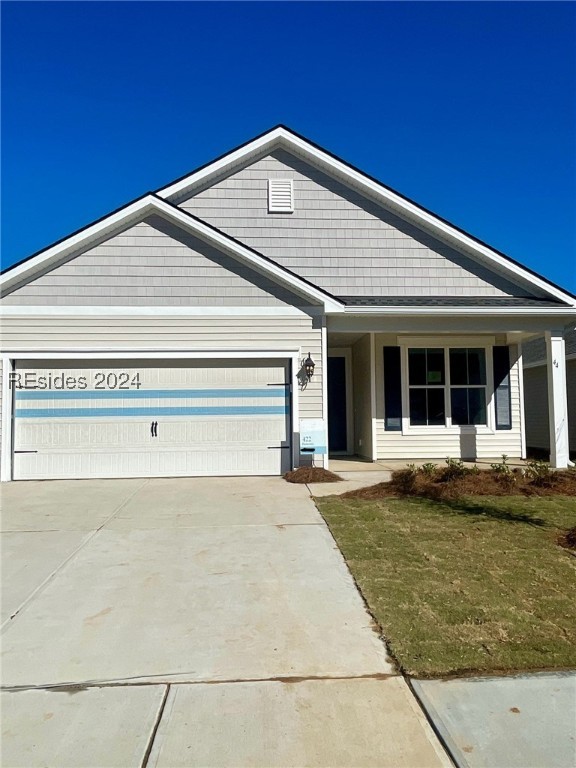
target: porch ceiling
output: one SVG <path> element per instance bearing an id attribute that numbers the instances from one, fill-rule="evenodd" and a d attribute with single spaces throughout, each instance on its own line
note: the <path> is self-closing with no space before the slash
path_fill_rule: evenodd
<path id="1" fill-rule="evenodd" d="M 330 332 L 329 330 L 327 337 L 328 348 L 349 347 L 356 343 L 362 336 L 367 335 L 363 332 L 346 333 L 344 332 Z"/>

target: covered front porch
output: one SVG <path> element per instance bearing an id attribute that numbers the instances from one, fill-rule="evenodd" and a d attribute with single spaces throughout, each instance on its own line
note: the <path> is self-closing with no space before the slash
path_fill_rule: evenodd
<path id="1" fill-rule="evenodd" d="M 569 467 L 564 328 L 552 328 L 550 318 L 525 316 L 435 316 L 431 313 L 424 317 L 385 317 L 369 316 L 329 317 L 326 332 L 326 386 L 330 469 L 337 472 L 376 471 L 388 472 L 411 463 L 441 462 L 450 457 L 488 467 L 505 453 L 512 464 L 521 464 L 526 457 L 522 362 L 522 342 L 542 333 L 546 334 L 549 395 L 550 463 L 557 468 Z"/>

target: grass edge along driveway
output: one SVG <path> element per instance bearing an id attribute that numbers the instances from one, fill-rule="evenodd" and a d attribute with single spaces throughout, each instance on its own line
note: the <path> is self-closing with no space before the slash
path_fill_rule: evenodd
<path id="1" fill-rule="evenodd" d="M 421 677 L 457 674 L 576 668 L 576 602 L 573 598 L 576 579 L 576 556 L 555 544 L 559 532 L 576 524 L 576 498 L 554 496 L 543 498 L 507 497 L 479 497 L 440 502 L 422 498 L 390 498 L 374 501 L 328 497 L 315 499 L 374 617 L 381 626 L 390 650 L 406 673 Z"/>

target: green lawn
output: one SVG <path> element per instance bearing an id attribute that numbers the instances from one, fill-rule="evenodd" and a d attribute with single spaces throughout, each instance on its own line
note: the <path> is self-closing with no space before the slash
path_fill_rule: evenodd
<path id="1" fill-rule="evenodd" d="M 316 501 L 396 659 L 405 671 L 413 675 L 432 676 L 475 671 L 526 670 L 576 667 L 576 557 L 554 543 L 559 532 L 576 524 L 576 498 L 556 496 L 544 498 L 504 497 L 479 497 L 441 503 L 418 498 L 371 501 L 333 497 L 320 498 Z"/>

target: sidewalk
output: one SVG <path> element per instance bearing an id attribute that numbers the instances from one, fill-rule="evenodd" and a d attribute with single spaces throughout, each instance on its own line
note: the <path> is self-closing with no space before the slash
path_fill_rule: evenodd
<path id="1" fill-rule="evenodd" d="M 456 763 L 461 768 L 573 768 L 576 764 L 576 672 L 560 673 L 539 673 L 502 677 L 420 681 L 412 680 L 412 686 Z"/>

